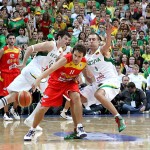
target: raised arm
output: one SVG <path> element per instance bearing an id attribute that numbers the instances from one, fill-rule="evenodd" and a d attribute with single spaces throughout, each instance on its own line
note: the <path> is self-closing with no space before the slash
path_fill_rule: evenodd
<path id="1" fill-rule="evenodd" d="M 111 39 L 112 25 L 109 23 L 107 23 L 106 34 L 107 34 L 106 41 L 105 45 L 101 48 L 101 52 L 103 55 L 107 57 L 108 55 L 108 58 L 110 54 L 109 50 L 111 45 Z"/>

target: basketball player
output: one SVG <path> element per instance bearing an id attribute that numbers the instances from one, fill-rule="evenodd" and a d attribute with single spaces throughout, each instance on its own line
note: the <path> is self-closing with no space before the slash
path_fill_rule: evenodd
<path id="1" fill-rule="evenodd" d="M 48 41 L 41 43 L 36 44 L 28 47 L 25 54 L 23 62 L 23 64 L 17 67 L 23 68 L 20 75 L 7 87 L 8 92 L 9 90 L 9 95 L 6 96 L 0 99 L 0 109 L 7 105 L 8 104 L 15 101 L 15 98 L 18 92 L 20 91 L 27 90 L 27 91 L 31 89 L 34 82 L 36 78 L 40 76 L 42 72 L 43 71 L 53 64 L 58 58 L 61 54 L 63 50 L 58 48 L 62 48 L 60 47 L 65 46 L 68 41 L 68 39 L 70 36 L 70 34 L 68 32 L 64 31 L 60 31 L 57 35 L 57 40 L 56 42 L 52 41 Z M 27 59 L 33 53 L 37 53 L 36 55 L 30 63 L 25 67 Z"/>
<path id="2" fill-rule="evenodd" d="M 82 104 L 80 98 L 78 83 L 75 79 L 79 76 L 80 72 L 85 70 L 87 63 L 86 64 L 86 59 L 84 57 L 86 53 L 86 47 L 82 45 L 78 44 L 73 49 L 72 53 L 66 55 L 61 58 L 54 64 L 48 69 L 38 78 L 36 80 L 32 87 L 33 87 L 34 90 L 39 84 L 42 79 L 48 77 L 46 76 L 50 75 L 48 82 L 48 85 L 44 93 L 44 95 L 41 101 L 41 105 L 39 110 L 36 112 L 33 123 L 32 127 L 24 137 L 25 142 L 26 141 L 31 141 L 35 134 L 35 129 L 39 123 L 40 123 L 44 116 L 44 115 L 50 107 L 53 107 L 62 106 L 63 96 L 64 95 L 69 98 L 70 98 L 71 112 L 76 129 L 77 133 L 77 136 L 81 138 L 85 137 L 87 135 L 85 131 L 84 130 L 82 123 Z"/>
<path id="3" fill-rule="evenodd" d="M 90 49 L 88 54 L 86 56 L 87 61 L 89 69 L 93 74 L 95 78 L 96 81 L 92 84 L 92 86 L 89 85 L 84 88 L 81 92 L 85 99 L 89 101 L 93 99 L 92 98 L 91 95 L 95 96 L 96 99 L 107 109 L 113 114 L 118 125 L 118 131 L 120 132 L 126 128 L 126 126 L 124 122 L 124 120 L 118 112 L 111 102 L 111 101 L 119 92 L 120 87 L 120 83 L 118 80 L 118 75 L 115 67 L 113 63 L 109 49 L 111 45 L 111 35 L 112 27 L 108 22 L 107 25 L 107 29 L 106 31 L 107 35 L 106 44 L 102 47 L 99 46 L 101 41 L 99 36 L 95 33 L 90 34 L 88 37 L 88 44 Z M 91 92 L 92 90 L 92 94 Z"/>
<path id="4" fill-rule="evenodd" d="M 8 34 L 6 38 L 7 44 L 7 45 L 3 47 L 0 51 L 0 70 L 1 74 L 0 91 L 0 98 L 4 99 L 3 97 L 8 95 L 7 89 L 6 89 L 9 84 L 20 74 L 20 69 L 19 69 L 15 66 L 19 65 L 19 60 L 20 48 L 19 48 L 15 46 L 14 45 L 16 41 L 16 39 L 14 35 L 12 34 Z M 20 117 L 17 111 L 17 105 L 18 104 L 14 103 L 12 109 L 11 107 L 10 111 L 16 120 L 20 120 Z M 9 115 L 8 109 L 8 105 L 3 101 L 5 105 L 4 110 L 4 117 L 3 117 L 5 121 L 9 121 L 13 120 Z"/>

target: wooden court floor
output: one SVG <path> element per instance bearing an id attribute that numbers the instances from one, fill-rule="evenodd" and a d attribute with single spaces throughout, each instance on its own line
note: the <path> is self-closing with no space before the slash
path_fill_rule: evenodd
<path id="1" fill-rule="evenodd" d="M 88 134 L 87 138 L 75 140 L 64 140 L 63 137 L 72 131 L 73 127 L 72 121 L 67 121 L 63 119 L 58 116 L 51 117 L 47 117 L 42 121 L 40 125 L 43 129 L 43 132 L 37 132 L 36 135 L 37 139 L 36 139 L 31 142 L 24 142 L 23 139 L 24 136 L 27 132 L 29 128 L 23 123 L 25 118 L 22 117 L 20 121 L 4 122 L 2 118 L 0 118 L 0 150 L 150 150 L 150 114 L 143 114 L 139 115 L 126 115 L 124 116 L 127 126 L 127 128 L 123 132 L 119 133 L 117 130 L 117 126 L 113 117 L 108 115 L 102 116 L 91 116 L 85 117 L 83 122 L 85 129 Z"/>

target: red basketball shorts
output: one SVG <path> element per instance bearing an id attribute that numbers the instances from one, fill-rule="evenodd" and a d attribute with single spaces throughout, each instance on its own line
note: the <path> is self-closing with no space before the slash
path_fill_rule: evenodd
<path id="1" fill-rule="evenodd" d="M 53 84 L 49 84 L 44 93 L 44 95 L 41 101 L 41 105 L 47 107 L 57 107 L 62 105 L 63 99 L 63 95 L 64 95 L 69 98 L 70 98 L 69 96 L 69 92 L 78 92 L 79 94 L 79 88 L 77 83 L 73 82 L 67 82 L 65 83 L 60 83 L 59 86 L 58 86 L 54 84 L 52 85 Z"/>

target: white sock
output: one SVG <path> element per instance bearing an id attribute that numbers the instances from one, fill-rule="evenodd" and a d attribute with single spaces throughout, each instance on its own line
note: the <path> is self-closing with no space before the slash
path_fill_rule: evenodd
<path id="1" fill-rule="evenodd" d="M 120 116 L 119 112 L 118 114 L 113 117 L 115 117 Z"/>
<path id="2" fill-rule="evenodd" d="M 9 104 L 8 103 L 8 102 L 6 98 L 4 97 L 0 99 L 0 109 Z"/>
<path id="3" fill-rule="evenodd" d="M 29 129 L 35 131 L 37 129 L 32 127 Z"/>
<path id="4" fill-rule="evenodd" d="M 34 120 L 34 117 L 36 113 L 39 109 L 41 106 L 40 102 L 39 102 L 34 110 L 26 119 L 32 121 Z"/>
<path id="5" fill-rule="evenodd" d="M 62 112 L 67 112 L 68 110 L 69 109 L 65 109 L 65 107 Z"/>
<path id="6" fill-rule="evenodd" d="M 78 122 L 77 127 L 83 127 L 83 126 L 80 122 L 79 124 Z"/>

